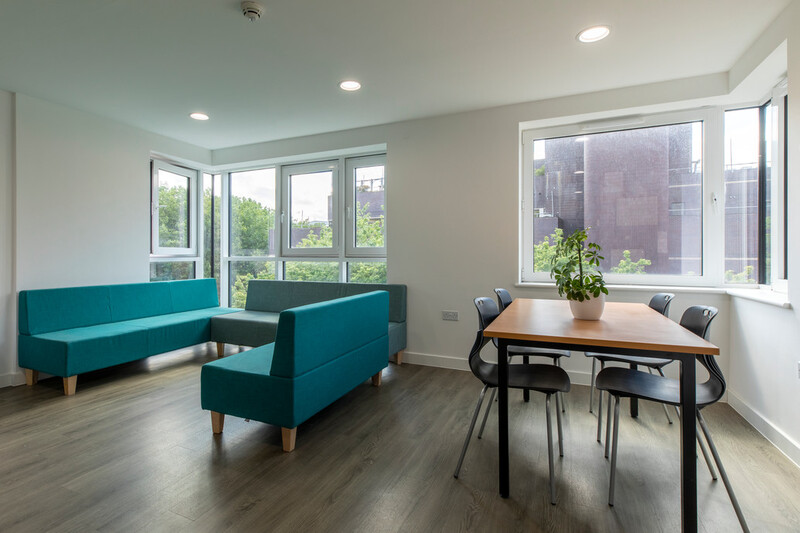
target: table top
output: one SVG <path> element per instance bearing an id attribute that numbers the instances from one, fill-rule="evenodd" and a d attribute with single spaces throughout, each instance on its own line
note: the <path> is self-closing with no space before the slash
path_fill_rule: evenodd
<path id="1" fill-rule="evenodd" d="M 597 321 L 578 320 L 573 318 L 567 300 L 530 299 L 517 298 L 483 331 L 486 337 L 578 345 L 683 353 L 719 355 L 719 348 L 642 303 L 606 302 L 602 318 Z"/>

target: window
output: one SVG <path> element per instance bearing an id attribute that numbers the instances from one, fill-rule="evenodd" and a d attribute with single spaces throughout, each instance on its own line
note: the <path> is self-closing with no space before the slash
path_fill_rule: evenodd
<path id="1" fill-rule="evenodd" d="M 151 254 L 156 255 L 196 255 L 197 251 L 196 237 L 197 215 L 193 198 L 196 192 L 197 178 L 196 171 L 154 160 L 151 164 L 152 172 L 151 201 Z"/>
<path id="2" fill-rule="evenodd" d="M 529 131 L 524 134 L 525 174 L 523 180 L 523 280 L 548 280 L 554 244 L 576 229 L 588 227 L 590 239 L 601 245 L 604 258 L 600 266 L 609 281 L 635 280 L 635 276 L 648 275 L 648 283 L 656 277 L 665 282 L 671 279 L 702 278 L 705 268 L 703 241 L 704 223 L 703 193 L 705 158 L 704 153 L 704 116 L 675 116 L 646 118 L 636 117 L 630 121 L 642 126 L 597 132 L 598 126 L 588 125 L 544 131 Z"/>
<path id="3" fill-rule="evenodd" d="M 203 182 L 203 278 L 215 278 L 217 282 L 218 295 L 219 295 L 220 281 L 221 225 L 221 175 L 204 173 Z"/>
<path id="4" fill-rule="evenodd" d="M 320 281 L 386 282 L 385 211 L 385 154 L 281 165 L 268 168 L 231 172 L 223 176 L 223 187 L 227 187 L 227 204 L 223 205 L 222 221 L 227 220 L 227 236 L 223 225 L 223 248 L 228 253 L 222 258 L 224 283 L 229 289 L 228 300 L 233 307 L 244 307 L 248 282 L 252 279 L 275 279 Z"/>
<path id="5" fill-rule="evenodd" d="M 725 251 L 724 266 L 726 283 L 770 284 L 785 277 L 786 242 L 785 237 L 785 185 L 786 181 L 785 162 L 786 147 L 785 128 L 786 96 L 779 93 L 762 106 L 726 111 L 724 119 L 725 159 L 724 173 L 725 187 Z"/>

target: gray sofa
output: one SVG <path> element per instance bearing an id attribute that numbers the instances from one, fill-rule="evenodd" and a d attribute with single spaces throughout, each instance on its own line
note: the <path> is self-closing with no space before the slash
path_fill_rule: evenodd
<path id="1" fill-rule="evenodd" d="M 388 357 L 395 353 L 397 365 L 402 363 L 402 352 L 406 348 L 407 336 L 406 324 L 407 290 L 406 285 L 396 284 L 346 283 L 324 282 L 263 280 L 251 280 L 248 285 L 245 310 L 212 318 L 211 325 L 211 340 L 217 343 L 218 355 L 222 357 L 225 343 L 230 344 L 255 347 L 274 342 L 275 340 L 280 312 L 287 309 L 379 290 L 388 291 L 389 298 Z"/>

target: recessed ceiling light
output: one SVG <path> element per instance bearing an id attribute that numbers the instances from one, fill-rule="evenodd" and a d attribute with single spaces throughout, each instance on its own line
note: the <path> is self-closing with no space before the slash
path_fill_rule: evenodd
<path id="1" fill-rule="evenodd" d="M 189 115 L 191 119 L 194 119 L 200 121 L 204 121 L 209 120 L 209 116 L 207 114 L 199 112 L 194 112 Z"/>
<path id="2" fill-rule="evenodd" d="M 357 81 L 353 80 L 345 80 L 340 83 L 339 86 L 342 90 L 346 91 L 350 91 L 350 92 L 359 90 L 361 88 L 361 84 Z"/>
<path id="3" fill-rule="evenodd" d="M 598 26 L 594 26 L 583 30 L 577 35 L 577 39 L 581 42 L 586 43 L 591 43 L 599 41 L 607 37 L 610 33 L 610 27 L 605 25 L 600 25 Z"/>

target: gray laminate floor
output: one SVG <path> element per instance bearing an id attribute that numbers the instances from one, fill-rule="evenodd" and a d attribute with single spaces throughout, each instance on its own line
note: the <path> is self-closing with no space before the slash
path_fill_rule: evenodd
<path id="1" fill-rule="evenodd" d="M 594 437 L 596 418 L 587 411 L 588 388 L 575 386 L 568 396 L 564 423 L 566 456 L 557 463 L 558 506 L 548 502 L 543 397 L 535 394 L 527 405 L 514 393 L 510 408 L 511 498 L 503 501 L 497 493 L 497 454 L 496 419 L 491 416 L 485 437 L 472 443 L 459 480 L 451 477 L 480 386 L 470 373 L 409 365 L 388 367 L 381 389 L 364 384 L 298 428 L 296 452 L 282 453 L 279 428 L 226 416 L 224 435 L 213 437 L 209 414 L 200 410 L 200 365 L 215 358 L 212 348 L 201 346 L 79 377 L 76 397 L 63 397 L 60 380 L 44 380 L 35 386 L 0 389 L 0 532 L 75 531 L 275 531 L 284 532 L 329 531 L 524 531 L 617 532 L 678 531 L 679 523 L 678 426 L 669 426 L 659 405 L 643 404 L 639 418 L 622 417 L 615 508 L 607 507 L 608 463 Z M 753 531 L 800 531 L 800 471 L 727 405 L 716 405 L 704 411 Z M 721 482 L 711 482 L 704 464 L 699 463 L 701 531 L 737 531 L 738 524 Z"/>

